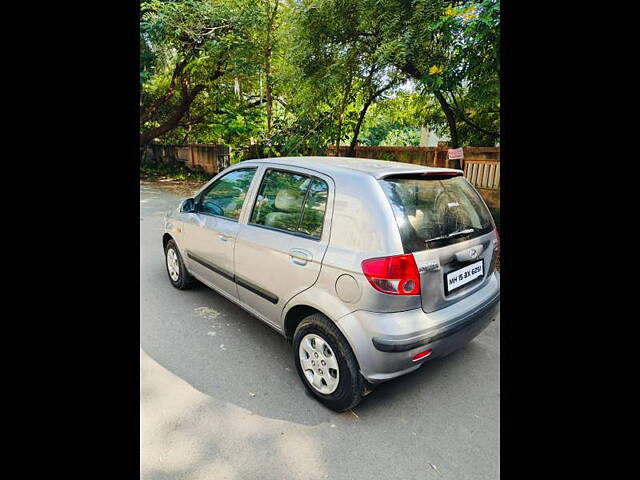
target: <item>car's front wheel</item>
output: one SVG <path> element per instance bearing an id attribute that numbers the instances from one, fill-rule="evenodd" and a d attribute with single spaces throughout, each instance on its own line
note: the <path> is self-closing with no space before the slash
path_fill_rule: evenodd
<path id="1" fill-rule="evenodd" d="M 191 287 L 193 283 L 193 279 L 187 271 L 182 258 L 173 238 L 167 242 L 165 249 L 165 254 L 167 271 L 170 281 L 175 288 L 182 289 L 186 289 Z"/>
<path id="2" fill-rule="evenodd" d="M 364 391 L 364 381 L 359 372 L 359 367 L 356 359 L 347 341 L 337 327 L 324 315 L 317 313 L 307 317 L 298 325 L 293 338 L 293 346 L 294 360 L 299 374 L 306 387 L 317 399 L 328 407 L 336 411 L 344 411 L 354 407 L 361 401 Z"/>

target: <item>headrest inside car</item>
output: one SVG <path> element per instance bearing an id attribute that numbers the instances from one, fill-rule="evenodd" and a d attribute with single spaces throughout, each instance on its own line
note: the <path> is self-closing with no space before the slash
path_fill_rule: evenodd
<path id="1" fill-rule="evenodd" d="M 303 199 L 302 193 L 296 190 L 290 189 L 282 189 L 278 191 L 275 200 L 275 205 L 276 209 L 283 211 L 290 212 L 295 212 L 300 211 Z"/>

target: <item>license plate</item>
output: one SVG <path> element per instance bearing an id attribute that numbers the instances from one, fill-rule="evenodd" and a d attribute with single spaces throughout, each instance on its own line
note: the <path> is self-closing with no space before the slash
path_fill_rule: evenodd
<path id="1" fill-rule="evenodd" d="M 484 273 L 484 265 L 482 260 L 481 260 L 449 273 L 445 275 L 445 283 L 446 293 L 449 293 L 456 289 L 461 287 L 470 282 L 482 277 Z"/>

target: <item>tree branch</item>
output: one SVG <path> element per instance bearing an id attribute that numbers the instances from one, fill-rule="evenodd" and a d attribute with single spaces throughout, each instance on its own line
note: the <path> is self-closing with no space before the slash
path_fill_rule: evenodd
<path id="1" fill-rule="evenodd" d="M 260 97 L 259 95 L 245 95 L 245 99 L 248 100 L 253 99 L 257 99 L 246 105 L 246 108 L 252 108 L 260 105 L 267 100 L 265 96 Z M 276 101 L 282 105 L 286 109 L 288 109 L 288 105 L 285 100 L 280 97 L 272 97 L 272 99 Z"/>
<path id="2" fill-rule="evenodd" d="M 458 148 L 459 144 L 458 134 L 457 127 L 455 119 L 455 115 L 453 111 L 440 90 L 436 90 L 433 92 L 435 97 L 439 103 L 445 115 L 450 132 L 451 140 L 451 148 Z"/>
<path id="3" fill-rule="evenodd" d="M 354 128 L 353 136 L 348 149 L 346 155 L 350 157 L 355 157 L 355 150 L 360 130 L 368 109 L 373 101 L 380 95 L 387 90 L 391 88 L 395 85 L 395 80 L 392 80 L 391 82 L 375 91 L 368 97 L 363 106 L 359 114 L 357 122 Z"/>
<path id="4" fill-rule="evenodd" d="M 462 121 L 470 126 L 475 129 L 487 135 L 496 138 L 501 136 L 498 132 L 491 131 L 479 126 L 466 117 L 464 113 L 464 108 L 461 108 L 456 99 L 454 94 L 450 90 L 450 94 L 459 117 Z"/>
<path id="5" fill-rule="evenodd" d="M 147 121 L 151 120 L 161 106 L 168 101 L 176 90 L 176 81 L 183 71 L 188 62 L 188 58 L 185 58 L 175 66 L 169 86 L 164 95 L 152 103 L 140 117 L 140 126 L 144 125 Z"/>
<path id="6" fill-rule="evenodd" d="M 181 102 L 171 116 L 164 122 L 160 125 L 145 132 L 140 135 L 140 141 L 141 147 L 145 145 L 155 138 L 156 138 L 167 132 L 176 128 L 183 117 L 188 111 L 191 105 L 198 94 L 205 89 L 205 85 L 199 84 L 190 91 L 181 90 Z M 188 82 L 184 81 L 183 85 L 188 86 Z"/>

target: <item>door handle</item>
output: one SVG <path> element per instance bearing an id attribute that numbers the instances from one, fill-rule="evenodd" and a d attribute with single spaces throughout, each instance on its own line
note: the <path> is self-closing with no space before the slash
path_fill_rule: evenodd
<path id="1" fill-rule="evenodd" d="M 312 254 L 310 252 L 300 249 L 293 249 L 289 252 L 292 263 L 302 266 L 306 265 L 312 258 Z"/>
<path id="2" fill-rule="evenodd" d="M 231 237 L 230 235 L 220 234 L 218 234 L 218 238 L 222 241 L 228 241 Z"/>

